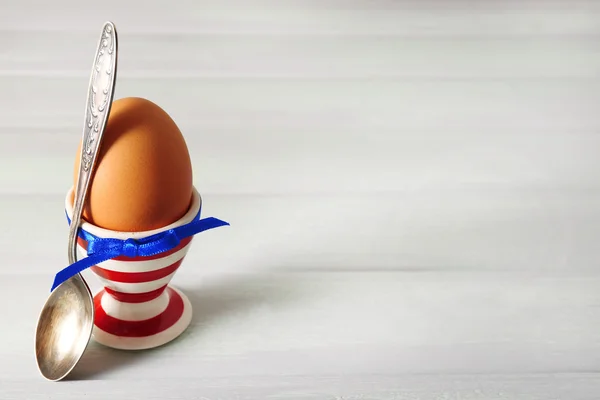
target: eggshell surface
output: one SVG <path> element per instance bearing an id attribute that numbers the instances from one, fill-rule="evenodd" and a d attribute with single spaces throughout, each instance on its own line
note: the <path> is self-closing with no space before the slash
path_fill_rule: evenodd
<path id="1" fill-rule="evenodd" d="M 171 117 L 159 106 L 148 100 L 136 97 L 128 97 L 113 101 L 103 137 L 82 217 L 88 222 L 105 229 L 128 232 L 136 232 L 157 229 L 173 223 L 183 216 L 189 208 L 192 198 L 192 167 L 189 152 L 183 135 Z M 80 161 L 81 143 L 80 143 L 75 162 L 74 177 L 74 186 L 77 179 Z"/>

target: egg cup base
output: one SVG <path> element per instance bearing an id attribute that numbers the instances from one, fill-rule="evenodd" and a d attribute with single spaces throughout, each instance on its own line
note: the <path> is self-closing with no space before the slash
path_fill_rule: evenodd
<path id="1" fill-rule="evenodd" d="M 192 316 L 192 306 L 187 296 L 180 290 L 168 284 L 161 296 L 166 298 L 166 308 L 156 316 L 148 319 L 133 321 L 128 320 L 129 316 L 137 311 L 131 309 L 138 306 L 119 302 L 119 306 L 115 307 L 113 298 L 103 289 L 94 296 L 95 312 L 95 320 L 93 330 L 93 340 L 105 346 L 122 350 L 141 350 L 155 348 L 171 342 L 184 332 L 191 322 Z M 108 333 L 107 330 L 116 334 Z"/>

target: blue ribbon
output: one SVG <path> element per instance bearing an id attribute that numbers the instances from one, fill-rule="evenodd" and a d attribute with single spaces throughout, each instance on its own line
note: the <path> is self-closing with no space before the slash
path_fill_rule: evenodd
<path id="1" fill-rule="evenodd" d="M 128 239 L 124 240 L 112 238 L 100 238 L 80 228 L 78 235 L 88 243 L 87 252 L 88 257 L 82 259 L 68 266 L 56 274 L 51 292 L 62 283 L 83 270 L 118 256 L 135 257 L 139 256 L 148 257 L 168 251 L 178 246 L 182 239 L 189 237 L 204 231 L 222 226 L 229 225 L 227 222 L 211 217 L 200 219 L 200 210 L 193 220 L 187 224 L 140 239 Z M 71 222 L 67 214 L 67 219 L 70 225 Z"/>

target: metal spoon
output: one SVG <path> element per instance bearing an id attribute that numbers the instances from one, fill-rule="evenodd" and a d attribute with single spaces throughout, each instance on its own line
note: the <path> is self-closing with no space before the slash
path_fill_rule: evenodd
<path id="1" fill-rule="evenodd" d="M 47 379 L 53 381 L 61 380 L 71 372 L 85 351 L 92 333 L 94 318 L 94 307 L 92 294 L 82 275 L 77 274 L 60 285 L 52 291 L 40 314 L 36 331 L 35 346 L 37 365 L 42 375 Z M 111 108 L 116 76 L 117 58 L 117 33 L 113 23 L 105 22 L 97 48 L 90 80 L 86 105 L 80 168 L 75 190 L 73 214 L 71 220 L 68 242 L 68 259 L 70 264 L 77 262 L 77 236 L 81 221 L 82 212 L 105 126 Z"/>

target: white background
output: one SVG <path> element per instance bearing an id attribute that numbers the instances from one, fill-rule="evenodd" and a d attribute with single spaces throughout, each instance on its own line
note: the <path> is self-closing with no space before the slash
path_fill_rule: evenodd
<path id="1" fill-rule="evenodd" d="M 0 388 L 1 399 L 238 399 L 242 398 L 331 399 L 596 399 L 600 394 L 600 278 L 598 249 L 600 211 L 600 2 L 591 0 L 469 1 L 316 0 L 56 1 L 0 1 Z M 228 220 L 232 226 L 200 234 L 173 282 L 187 293 L 194 305 L 194 322 L 180 339 L 160 349 L 142 353 L 117 352 L 92 343 L 70 381 L 46 383 L 35 367 L 33 342 L 37 316 L 49 292 L 54 273 L 65 266 L 67 229 L 62 202 L 71 182 L 74 157 L 82 129 L 85 98 L 94 51 L 103 21 L 115 22 L 121 39 L 116 97 L 141 96 L 158 103 L 177 121 L 185 136 L 194 162 L 194 183 L 204 197 L 204 214 Z M 94 290 L 99 286 L 94 276 L 86 274 Z"/>

